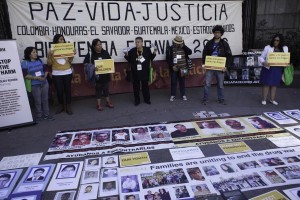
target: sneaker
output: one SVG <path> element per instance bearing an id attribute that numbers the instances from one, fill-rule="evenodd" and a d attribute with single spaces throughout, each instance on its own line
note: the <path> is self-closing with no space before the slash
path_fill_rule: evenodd
<path id="1" fill-rule="evenodd" d="M 278 102 L 277 102 L 273 100 L 268 101 L 274 105 L 278 105 Z"/>
<path id="2" fill-rule="evenodd" d="M 207 105 L 208 103 L 208 101 L 204 99 L 201 101 L 202 106 L 203 105 Z"/>
<path id="3" fill-rule="evenodd" d="M 175 96 L 171 96 L 170 99 L 171 102 L 175 100 Z"/>
<path id="4" fill-rule="evenodd" d="M 182 99 L 185 101 L 187 101 L 187 97 L 186 96 L 182 96 Z"/>
<path id="5" fill-rule="evenodd" d="M 266 105 L 266 101 L 263 100 L 261 103 L 262 105 Z"/>
<path id="6" fill-rule="evenodd" d="M 55 120 L 52 116 L 48 115 L 45 115 L 43 119 L 46 120 L 51 121 Z"/>

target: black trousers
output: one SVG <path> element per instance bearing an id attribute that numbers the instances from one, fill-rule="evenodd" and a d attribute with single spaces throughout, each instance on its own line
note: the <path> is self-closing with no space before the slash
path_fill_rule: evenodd
<path id="1" fill-rule="evenodd" d="M 150 100 L 150 95 L 148 81 L 134 80 L 133 81 L 133 86 L 134 96 L 135 102 L 140 102 L 140 89 L 142 85 L 142 91 L 143 97 L 145 102 L 149 102 Z"/>
<path id="2" fill-rule="evenodd" d="M 57 94 L 58 102 L 62 105 L 67 104 L 71 104 L 71 88 L 72 78 L 72 74 L 67 74 L 69 75 L 61 75 L 57 76 L 53 75 L 53 80 Z M 64 92 L 65 93 L 65 97 L 66 99 L 64 103 Z"/>

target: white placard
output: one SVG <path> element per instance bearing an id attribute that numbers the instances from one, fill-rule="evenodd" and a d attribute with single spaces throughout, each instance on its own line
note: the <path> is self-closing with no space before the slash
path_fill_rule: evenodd
<path id="1" fill-rule="evenodd" d="M 275 121 L 279 124 L 291 124 L 296 123 L 298 122 L 289 117 L 285 115 L 280 112 L 265 112 L 264 114 L 271 119 Z"/>
<path id="2" fill-rule="evenodd" d="M 25 0 L 7 0 L 12 34 L 12 38 L 17 38 L 20 56 L 23 52 L 25 46 L 37 46 L 39 55 L 44 59 L 55 34 L 58 33 L 66 35 L 66 40 L 74 42 L 77 53 L 74 60 L 75 63 L 82 63 L 82 59 L 78 55 L 82 57 L 88 53 L 88 42 L 90 42 L 95 38 L 100 37 L 103 44 L 103 48 L 109 51 L 116 62 L 124 62 L 124 48 L 134 45 L 134 39 L 139 36 L 144 37 L 144 42 L 149 48 L 152 42 L 158 49 L 157 60 L 165 60 L 166 46 L 172 44 L 172 40 L 177 35 L 182 35 L 186 45 L 194 51 L 190 58 L 199 58 L 203 49 L 204 40 L 213 38 L 212 27 L 219 24 L 224 26 L 225 32 L 224 37 L 228 40 L 233 54 L 241 54 L 242 50 L 242 1 L 212 1 L 208 2 L 194 1 L 170 2 L 124 1 L 74 1 L 67 3 L 60 1 L 47 2 L 47 0 L 43 0 L 36 2 L 29 2 Z"/>
<path id="3" fill-rule="evenodd" d="M 0 42 L 0 128 L 23 124 L 33 122 L 31 111 L 28 99 L 23 76 L 17 47 L 16 40 L 5 40 Z M 24 49 L 21 50 L 24 51 Z"/>
<path id="4" fill-rule="evenodd" d="M 39 162 L 43 154 L 44 153 L 36 153 L 32 154 L 29 154 L 14 156 L 7 157 L 3 157 L 0 163 L 0 170 L 13 169 L 17 168 L 21 168 L 28 167 L 34 165 L 38 165 Z"/>
<path id="5" fill-rule="evenodd" d="M 203 153 L 202 152 L 199 147 L 188 147 L 186 148 L 181 148 L 169 149 L 170 152 L 173 159 L 174 160 L 182 160 L 187 159 L 198 158 L 205 157 Z"/>

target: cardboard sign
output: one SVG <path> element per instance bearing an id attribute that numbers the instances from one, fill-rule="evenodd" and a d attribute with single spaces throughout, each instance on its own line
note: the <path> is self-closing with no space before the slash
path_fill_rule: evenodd
<path id="1" fill-rule="evenodd" d="M 226 58 L 224 57 L 208 56 L 206 56 L 205 63 L 205 68 L 208 70 L 220 70 L 220 71 L 224 70 L 226 63 Z"/>
<path id="2" fill-rule="evenodd" d="M 140 152 L 142 153 L 127 154 L 121 155 L 119 156 L 120 162 L 120 166 L 122 167 L 138 165 L 146 164 L 151 163 L 148 153 L 149 152 Z"/>
<path id="3" fill-rule="evenodd" d="M 264 194 L 257 196 L 249 200 L 264 200 L 268 199 L 277 200 L 287 200 L 289 199 L 276 190 L 274 190 L 269 192 L 268 192 Z"/>
<path id="4" fill-rule="evenodd" d="M 54 58 L 58 58 L 73 57 L 74 55 L 74 43 L 59 43 L 57 44 L 53 44 L 52 43 L 51 48 L 54 52 L 53 56 Z"/>
<path id="5" fill-rule="evenodd" d="M 252 150 L 246 143 L 242 142 L 233 142 L 235 143 L 231 143 L 219 144 L 220 147 L 226 155 L 227 154 L 239 153 L 252 151 Z"/>
<path id="6" fill-rule="evenodd" d="M 100 74 L 115 73 L 115 71 L 114 60 L 112 59 L 105 59 L 103 60 L 95 60 L 95 72 L 96 74 Z"/>
<path id="7" fill-rule="evenodd" d="M 275 53 L 269 53 L 268 56 L 268 64 L 271 66 L 288 66 L 290 63 L 290 53 L 277 52 Z"/>

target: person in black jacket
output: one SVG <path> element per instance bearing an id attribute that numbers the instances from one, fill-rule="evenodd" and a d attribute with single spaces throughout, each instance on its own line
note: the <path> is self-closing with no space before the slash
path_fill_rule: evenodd
<path id="1" fill-rule="evenodd" d="M 185 45 L 183 40 L 181 36 L 176 36 L 173 40 L 173 45 L 169 48 L 167 49 L 166 56 L 167 61 L 169 66 L 171 79 L 171 94 L 170 101 L 174 101 L 176 96 L 177 84 L 177 79 L 179 83 L 179 86 L 180 94 L 183 100 L 187 100 L 187 98 L 185 92 L 185 76 L 188 70 L 187 69 L 187 63 L 188 55 L 192 54 L 192 50 Z"/>
<path id="2" fill-rule="evenodd" d="M 140 104 L 140 96 L 139 94 L 140 90 L 140 86 L 142 86 L 142 92 L 144 100 L 145 104 L 146 103 L 151 105 L 149 88 L 148 84 L 150 72 L 150 62 L 155 58 L 157 49 L 154 49 L 154 52 L 152 53 L 150 48 L 148 47 L 144 47 L 143 44 L 143 38 L 138 36 L 135 40 L 136 47 L 131 49 L 128 53 L 126 51 L 125 54 L 125 59 L 130 63 L 133 82 L 133 86 L 135 105 L 136 106 Z"/>
<path id="3" fill-rule="evenodd" d="M 96 87 L 95 85 L 96 92 L 97 106 L 97 110 L 102 111 L 103 109 L 102 105 L 101 104 L 101 93 L 102 95 L 102 92 L 106 99 L 106 107 L 110 108 L 114 107 L 110 99 L 109 94 L 109 90 L 110 74 L 98 74 L 100 75 L 95 75 Z M 108 52 L 102 48 L 102 44 L 100 40 L 101 39 L 94 39 L 92 42 L 91 50 L 92 54 L 88 53 L 85 57 L 84 61 L 84 65 L 90 63 L 95 64 L 95 60 L 110 59 L 112 59 L 111 58 Z"/>
<path id="4" fill-rule="evenodd" d="M 212 31 L 214 35 L 214 38 L 207 42 L 204 48 L 202 58 L 202 65 L 204 72 L 206 71 L 205 76 L 205 82 L 204 95 L 202 100 L 202 104 L 206 105 L 208 101 L 209 91 L 209 90 L 213 76 L 215 76 L 217 80 L 218 96 L 218 102 L 222 104 L 226 105 L 224 97 L 224 84 L 223 86 L 224 78 L 224 72 L 226 71 L 226 67 L 227 67 L 231 66 L 232 62 L 232 55 L 231 50 L 228 43 L 220 37 L 224 34 L 224 30 L 222 26 L 218 25 L 216 25 L 213 29 Z M 226 57 L 226 65 L 223 71 L 214 70 L 205 70 L 205 62 L 206 56 L 213 56 Z"/>

